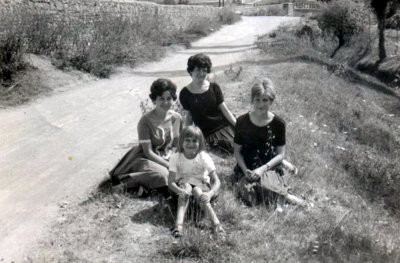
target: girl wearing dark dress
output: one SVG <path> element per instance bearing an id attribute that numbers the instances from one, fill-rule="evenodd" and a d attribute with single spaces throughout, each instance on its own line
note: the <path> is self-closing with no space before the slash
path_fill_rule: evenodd
<path id="1" fill-rule="evenodd" d="M 152 83 L 149 96 L 155 106 L 151 111 L 144 114 L 140 119 L 137 127 L 138 131 L 139 145 L 135 146 L 124 156 L 110 173 L 111 178 L 114 185 L 121 183 L 124 188 L 132 188 L 141 187 L 145 189 L 156 189 L 163 193 L 168 193 L 168 174 L 169 176 L 168 164 L 169 158 L 172 152 L 172 148 L 176 146 L 182 124 L 182 118 L 180 114 L 170 109 L 177 98 L 176 93 L 176 85 L 171 81 L 167 79 L 158 79 Z"/>
<path id="2" fill-rule="evenodd" d="M 189 85 L 181 90 L 179 97 L 180 102 L 186 112 L 186 119 L 185 124 L 188 125 L 194 124 L 200 128 L 206 139 L 207 144 L 212 148 L 216 148 L 225 152 L 233 153 L 233 139 L 234 133 L 233 128 L 236 123 L 236 119 L 230 111 L 225 103 L 221 89 L 217 83 L 209 82 L 206 78 L 208 73 L 210 73 L 212 65 L 210 58 L 203 54 L 197 54 L 189 58 L 187 66 L 187 70 L 193 80 Z"/>
<path id="3" fill-rule="evenodd" d="M 235 128 L 234 147 L 234 154 L 237 161 L 234 179 L 239 194 L 243 201 L 250 205 L 257 205 L 262 203 L 275 201 L 278 196 L 282 196 L 291 203 L 301 205 L 308 205 L 304 200 L 288 192 L 289 188 L 283 179 L 283 170 L 281 164 L 284 160 L 286 139 L 285 130 L 285 121 L 269 110 L 276 96 L 272 82 L 268 79 L 264 79 L 263 81 L 254 85 L 251 91 L 251 99 L 253 106 L 253 110 L 239 117 Z M 291 170 L 295 169 L 291 164 L 285 161 L 284 165 Z"/>

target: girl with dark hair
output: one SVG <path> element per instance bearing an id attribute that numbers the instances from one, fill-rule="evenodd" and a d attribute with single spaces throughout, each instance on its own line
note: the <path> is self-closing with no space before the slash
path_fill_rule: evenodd
<path id="1" fill-rule="evenodd" d="M 211 199 L 217 195 L 220 187 L 220 181 L 217 175 L 214 163 L 209 155 L 205 151 L 205 145 L 203 136 L 201 130 L 195 126 L 186 126 L 182 131 L 179 139 L 178 152 L 172 155 L 170 159 L 169 170 L 169 188 L 178 195 L 178 207 L 177 211 L 176 224 L 172 234 L 176 237 L 180 237 L 182 232 L 184 217 L 189 204 L 189 197 L 193 195 L 196 200 L 200 203 L 200 207 L 205 211 L 210 218 L 214 227 L 214 231 L 220 234 L 224 231 L 211 205 Z"/>
<path id="2" fill-rule="evenodd" d="M 168 193 L 168 162 L 173 147 L 176 147 L 182 123 L 182 118 L 180 114 L 170 109 L 177 98 L 176 93 L 176 85 L 171 81 L 167 79 L 158 79 L 152 83 L 150 90 L 150 98 L 154 104 L 154 108 L 142 116 L 137 126 L 139 141 L 139 145 L 135 146 L 124 156 L 110 173 L 114 185 L 121 183 L 123 188 L 130 188 L 143 187 L 146 189 L 157 189 L 166 194 Z"/>
<path id="3" fill-rule="evenodd" d="M 190 56 L 187 66 L 187 70 L 193 80 L 189 85 L 181 90 L 179 97 L 180 102 L 186 112 L 186 125 L 194 124 L 200 128 L 205 137 L 207 144 L 212 148 L 220 149 L 224 152 L 233 153 L 233 139 L 234 133 L 233 128 L 236 122 L 235 118 L 228 108 L 224 101 L 223 94 L 218 84 L 213 82 L 210 83 L 206 78 L 208 73 L 210 73 L 212 65 L 210 58 L 202 53 Z"/>

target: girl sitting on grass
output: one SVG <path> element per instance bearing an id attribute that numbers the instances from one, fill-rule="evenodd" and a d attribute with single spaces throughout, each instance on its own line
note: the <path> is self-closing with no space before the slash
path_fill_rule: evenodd
<path id="1" fill-rule="evenodd" d="M 185 111 L 186 120 L 184 125 L 189 125 L 194 124 L 200 128 L 205 137 L 207 143 L 212 149 L 216 149 L 223 152 L 233 154 L 233 141 L 234 133 L 233 128 L 236 122 L 235 118 L 228 108 L 224 101 L 224 97 L 220 87 L 217 83 L 207 81 L 207 75 L 211 72 L 212 62 L 208 56 L 201 53 L 192 56 L 188 59 L 187 70 L 193 80 L 185 87 L 181 91 L 179 97 L 180 103 Z"/>
<path id="2" fill-rule="evenodd" d="M 201 131 L 197 126 L 186 126 L 181 132 L 178 143 L 178 152 L 172 155 L 169 162 L 169 178 L 168 180 L 169 188 L 178 195 L 178 207 L 175 227 L 172 233 L 174 237 L 181 237 L 182 233 L 184 217 L 189 203 L 189 197 L 193 195 L 200 204 L 201 209 L 209 216 L 213 225 L 215 233 L 223 235 L 224 231 L 212 207 L 210 202 L 212 198 L 217 196 L 220 186 L 220 181 L 217 175 L 214 163 L 209 155 L 205 151 L 205 141 Z"/>
<path id="3" fill-rule="evenodd" d="M 272 81 L 266 77 L 262 82 L 258 82 L 251 88 L 251 101 L 253 106 L 253 110 L 239 117 L 235 128 L 234 147 L 234 154 L 237 161 L 237 165 L 235 169 L 234 182 L 237 188 L 239 195 L 244 202 L 252 206 L 264 203 L 271 203 L 276 201 L 277 197 L 282 196 L 291 203 L 304 206 L 308 204 L 305 200 L 294 195 L 289 192 L 289 188 L 283 179 L 283 170 L 281 165 L 284 160 L 286 139 L 285 130 L 286 126 L 284 120 L 277 115 L 271 112 L 270 108 L 276 96 Z M 293 173 L 297 169 L 287 162 L 282 165 L 287 168 Z"/>

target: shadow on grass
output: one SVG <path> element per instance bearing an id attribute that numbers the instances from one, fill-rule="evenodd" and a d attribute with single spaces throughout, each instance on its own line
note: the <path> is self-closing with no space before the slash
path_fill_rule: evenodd
<path id="1" fill-rule="evenodd" d="M 149 223 L 153 225 L 167 227 L 169 228 L 173 226 L 175 219 L 174 215 L 171 208 L 167 205 L 166 205 L 161 208 L 159 203 L 149 208 L 142 210 L 130 217 L 131 220 L 136 223 Z"/>

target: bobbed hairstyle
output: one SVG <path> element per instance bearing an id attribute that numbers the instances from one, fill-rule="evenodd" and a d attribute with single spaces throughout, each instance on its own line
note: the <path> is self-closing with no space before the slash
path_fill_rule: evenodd
<path id="1" fill-rule="evenodd" d="M 190 75 L 195 68 L 195 67 L 200 68 L 207 68 L 207 73 L 209 73 L 211 72 L 212 64 L 211 59 L 206 55 L 202 53 L 200 53 L 190 57 L 188 60 L 187 67 L 187 71 Z"/>
<path id="2" fill-rule="evenodd" d="M 171 81 L 172 80 L 167 79 L 159 78 L 152 83 L 149 96 L 152 101 L 156 100 L 157 97 L 162 95 L 165 91 L 169 91 L 172 98 L 173 98 L 174 102 L 177 98 L 176 92 L 177 88 L 176 84 Z"/>
<path id="3" fill-rule="evenodd" d="M 200 129 L 197 126 L 191 125 L 183 128 L 180 134 L 178 144 L 178 152 L 182 152 L 181 153 L 184 151 L 183 147 L 183 143 L 186 138 L 188 137 L 197 139 L 199 142 L 199 150 L 197 153 L 197 154 L 200 152 L 205 150 L 205 140 L 203 134 Z"/>
<path id="4" fill-rule="evenodd" d="M 251 91 L 251 102 L 253 102 L 255 97 L 259 96 L 264 93 L 270 98 L 272 102 L 275 100 L 276 96 L 276 94 L 273 82 L 268 78 L 264 78 L 262 81 L 258 81 L 252 86 Z"/>

